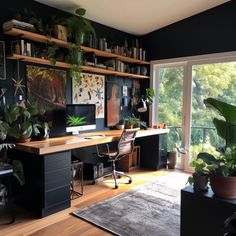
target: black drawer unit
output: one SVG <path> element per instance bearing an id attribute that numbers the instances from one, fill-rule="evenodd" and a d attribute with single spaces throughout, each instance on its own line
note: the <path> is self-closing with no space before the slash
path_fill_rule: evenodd
<path id="1" fill-rule="evenodd" d="M 141 138 L 137 138 L 135 143 L 141 146 L 140 151 L 140 157 L 141 155 L 140 162 L 140 167 L 145 168 L 147 168 L 157 170 L 162 168 L 166 168 L 167 162 L 167 134 L 162 134 L 158 135 L 154 135 Z"/>
<path id="2" fill-rule="evenodd" d="M 25 178 L 25 183 L 19 196 L 16 203 L 26 208 L 34 213 L 41 218 L 46 216 L 64 209 L 70 207 L 70 189 L 71 167 L 71 151 L 60 152 L 51 154 L 43 155 L 36 155 L 21 151 L 16 150 L 11 152 L 11 158 L 21 160 L 23 165 Z"/>

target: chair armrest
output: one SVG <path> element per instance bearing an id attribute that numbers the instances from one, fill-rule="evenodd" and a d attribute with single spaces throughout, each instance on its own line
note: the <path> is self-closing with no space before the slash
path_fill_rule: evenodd
<path id="1" fill-rule="evenodd" d="M 109 145 L 108 144 L 99 144 L 101 145 L 96 145 L 96 148 L 98 157 L 104 157 L 104 155 L 102 155 L 99 149 L 99 146 L 104 146 L 105 145 L 107 150 L 107 152 L 109 155 L 110 157 L 110 152 Z"/>

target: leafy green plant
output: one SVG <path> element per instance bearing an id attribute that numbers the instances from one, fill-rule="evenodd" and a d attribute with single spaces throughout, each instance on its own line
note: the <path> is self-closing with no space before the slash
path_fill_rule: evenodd
<path id="1" fill-rule="evenodd" d="M 52 44 L 47 44 L 47 52 L 49 60 L 51 64 L 51 65 L 55 65 L 56 63 L 56 53 L 59 48 L 57 44 L 55 43 L 50 43 Z"/>
<path id="2" fill-rule="evenodd" d="M 18 140 L 26 139 L 31 138 L 32 134 L 36 136 L 40 134 L 40 130 L 41 126 L 40 123 L 39 118 L 44 112 L 45 111 L 41 111 L 35 106 L 34 106 L 28 102 L 27 102 L 23 104 L 15 104 L 7 106 L 4 111 L 3 117 L 4 121 L 2 121 L 5 126 L 6 123 L 8 127 L 7 130 L 7 137 L 14 138 Z"/>
<path id="3" fill-rule="evenodd" d="M 213 123 L 217 130 L 217 134 L 225 140 L 225 147 L 221 148 L 218 155 L 214 155 L 204 152 L 199 153 L 197 158 L 203 160 L 207 164 L 207 168 L 209 172 L 213 174 L 222 175 L 226 177 L 229 176 L 236 176 L 236 106 L 223 102 L 213 98 L 209 98 L 204 100 L 204 102 L 207 107 L 215 109 L 224 119 L 214 118 Z"/>
<path id="4" fill-rule="evenodd" d="M 69 40 L 75 43 L 71 44 L 70 43 L 69 52 L 69 63 L 73 64 L 70 70 L 71 77 L 77 81 L 78 82 L 80 82 L 81 77 L 80 72 L 81 74 L 82 58 L 83 54 L 82 53 L 81 44 L 82 44 L 86 41 L 87 37 L 91 34 L 95 34 L 94 28 L 93 27 L 89 20 L 87 20 L 84 16 L 86 12 L 87 11 L 83 8 L 79 8 L 74 12 L 78 15 L 74 15 L 62 21 L 61 23 L 67 27 L 68 33 Z"/>
<path id="5" fill-rule="evenodd" d="M 136 117 L 129 116 L 125 118 L 124 119 L 124 125 L 126 129 L 131 128 L 136 128 L 140 127 L 140 119 Z"/>
<path id="6" fill-rule="evenodd" d="M 153 88 L 149 88 L 147 89 L 146 90 L 146 101 L 149 107 L 150 106 L 151 106 L 153 102 L 153 98 L 155 97 L 155 92 Z"/>
<path id="7" fill-rule="evenodd" d="M 85 119 L 87 118 L 85 117 L 70 116 L 69 117 L 68 115 L 67 120 L 68 125 L 72 126 L 81 125 L 86 123 Z"/>
<path id="8" fill-rule="evenodd" d="M 195 174 L 196 174 L 200 176 L 207 175 L 208 175 L 207 164 L 201 159 L 197 159 L 195 160 L 190 163 L 190 167 L 193 167 L 195 171 L 194 175 Z M 188 179 L 188 183 L 192 185 L 194 181 L 193 175 L 192 177 L 191 175 Z"/>

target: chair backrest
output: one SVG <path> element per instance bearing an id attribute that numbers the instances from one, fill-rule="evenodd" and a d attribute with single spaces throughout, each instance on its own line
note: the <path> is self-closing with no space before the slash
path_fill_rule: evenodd
<path id="1" fill-rule="evenodd" d="M 118 145 L 118 149 L 117 158 L 120 157 L 122 157 L 128 154 L 129 154 L 133 151 L 134 147 L 134 143 L 137 131 L 140 129 L 138 128 L 134 128 L 136 129 L 127 129 L 123 130 L 123 131 L 119 140 Z"/>

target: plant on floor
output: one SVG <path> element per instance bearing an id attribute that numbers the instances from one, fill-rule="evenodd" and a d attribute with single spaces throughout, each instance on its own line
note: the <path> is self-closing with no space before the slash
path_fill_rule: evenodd
<path id="1" fill-rule="evenodd" d="M 213 123 L 216 129 L 219 136 L 225 140 L 225 147 L 221 148 L 218 155 L 213 155 L 205 152 L 199 153 L 197 158 L 203 160 L 207 165 L 206 167 L 210 174 L 210 180 L 211 186 L 216 195 L 225 197 L 226 198 L 236 198 L 236 135 L 236 106 L 223 102 L 213 98 L 209 98 L 204 100 L 204 102 L 207 107 L 215 109 L 223 118 L 214 118 Z M 230 183 L 234 183 L 231 187 Z"/>
<path id="2" fill-rule="evenodd" d="M 177 130 L 174 130 L 173 133 L 171 131 L 168 135 L 168 149 L 169 149 L 167 154 L 168 164 L 168 169 L 174 169 L 176 164 L 177 158 L 178 153 L 182 154 L 186 154 L 187 153 L 186 149 L 181 146 L 181 143 L 179 134 Z"/>

